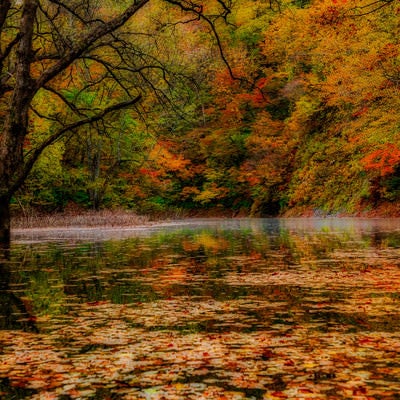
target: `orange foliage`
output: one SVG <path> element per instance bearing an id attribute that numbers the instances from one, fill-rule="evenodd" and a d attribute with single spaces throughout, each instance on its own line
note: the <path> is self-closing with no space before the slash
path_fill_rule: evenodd
<path id="1" fill-rule="evenodd" d="M 396 145 L 392 144 L 387 144 L 384 148 L 378 149 L 364 157 L 361 161 L 363 165 L 366 170 L 374 170 L 378 171 L 381 176 L 385 176 L 394 173 L 395 169 L 400 163 L 400 149 Z"/>
<path id="2" fill-rule="evenodd" d="M 175 154 L 167 148 L 172 146 L 167 142 L 162 142 L 160 141 L 153 149 L 150 153 L 150 159 L 154 161 L 157 165 L 159 169 L 165 172 L 176 172 L 179 176 L 187 178 L 191 176 L 191 172 L 188 168 L 190 161 L 185 159 L 181 154 Z"/>

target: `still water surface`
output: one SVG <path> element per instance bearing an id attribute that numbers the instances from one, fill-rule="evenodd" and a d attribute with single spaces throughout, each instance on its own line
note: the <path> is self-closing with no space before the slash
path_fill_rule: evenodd
<path id="1" fill-rule="evenodd" d="M 43 230 L 14 232 L 10 251 L 2 253 L 0 260 L 0 399 L 364 399 L 400 399 L 400 220 L 324 219 L 240 219 L 183 221 L 147 228 L 133 229 Z"/>

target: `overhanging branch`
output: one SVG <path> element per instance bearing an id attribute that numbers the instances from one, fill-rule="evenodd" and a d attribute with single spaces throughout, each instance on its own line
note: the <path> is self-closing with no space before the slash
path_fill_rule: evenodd
<path id="1" fill-rule="evenodd" d="M 106 108 L 101 112 L 95 115 L 88 117 L 67 125 L 59 129 L 58 131 L 51 135 L 37 147 L 29 152 L 21 172 L 14 182 L 10 190 L 10 193 L 14 193 L 22 184 L 27 177 L 36 161 L 45 149 L 60 139 L 69 132 L 73 131 L 83 126 L 91 124 L 101 120 L 113 112 L 128 108 L 141 100 L 142 96 L 140 93 L 139 95 L 132 99 L 112 105 Z"/>
<path id="2" fill-rule="evenodd" d="M 63 57 L 57 62 L 46 70 L 42 74 L 36 81 L 36 90 L 38 90 L 61 72 L 63 71 L 86 52 L 97 40 L 113 32 L 122 26 L 146 4 L 150 1 L 148 0 L 137 0 L 118 16 L 111 20 L 95 27 L 88 33 L 84 36 L 80 38 L 73 48 L 69 49 Z"/>

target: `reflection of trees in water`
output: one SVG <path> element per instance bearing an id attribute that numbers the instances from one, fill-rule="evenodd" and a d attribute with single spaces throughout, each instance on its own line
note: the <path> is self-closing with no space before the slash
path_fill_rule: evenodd
<path id="1" fill-rule="evenodd" d="M 369 242 L 370 247 L 380 249 L 378 248 L 393 247 L 400 247 L 400 232 L 385 232 L 380 230 L 376 226 L 373 230 L 364 236 L 364 240 Z"/>
<path id="2" fill-rule="evenodd" d="M 359 247 L 378 248 L 399 243 L 399 234 L 372 230 L 367 236 L 360 232 L 333 232 L 329 230 L 300 232 L 283 228 L 278 230 L 275 224 L 271 232 L 249 229 L 237 231 L 206 229 L 159 234 L 148 238 L 134 238 L 118 241 L 79 243 L 73 246 L 64 243 L 29 246 L 20 258 L 21 247 L 11 254 L 9 249 L 2 249 L 0 256 L 0 329 L 20 329 L 36 331 L 35 316 L 54 316 L 62 314 L 69 309 L 68 300 L 74 298 L 84 302 L 107 300 L 117 303 L 148 301 L 182 295 L 207 296 L 214 299 L 223 300 L 262 295 L 272 299 L 280 299 L 290 307 L 298 307 L 307 295 L 295 283 L 269 286 L 234 284 L 225 281 L 227 275 L 236 273 L 239 277 L 257 273 L 274 274 L 284 271 L 290 271 L 303 263 L 313 263 L 320 268 L 330 268 L 336 251 L 351 251 Z M 336 269 L 347 269 L 346 264 L 339 267 L 336 261 Z M 19 291 L 24 283 L 24 295 Z M 299 284 L 303 277 L 299 273 Z"/>
<path id="3" fill-rule="evenodd" d="M 11 286 L 12 280 L 12 276 L 10 256 L 10 249 L 7 247 L 0 247 L 0 329 L 21 329 L 28 331 L 39 332 L 34 321 L 35 317 L 31 313 L 24 301 L 17 295 L 16 295 Z"/>

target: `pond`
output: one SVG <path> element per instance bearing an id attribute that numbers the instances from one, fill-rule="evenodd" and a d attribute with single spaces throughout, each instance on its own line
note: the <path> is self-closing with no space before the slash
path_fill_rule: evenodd
<path id="1" fill-rule="evenodd" d="M 145 228 L 130 229 L 46 230 L 14 232 L 11 248 L 2 252 L 0 263 L 0 399 L 394 399 L 400 399 L 400 220 L 326 219 L 219 219 L 213 220 L 183 221 Z"/>

